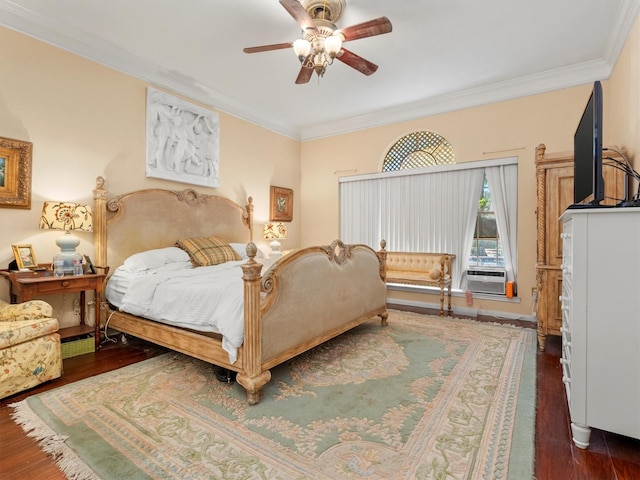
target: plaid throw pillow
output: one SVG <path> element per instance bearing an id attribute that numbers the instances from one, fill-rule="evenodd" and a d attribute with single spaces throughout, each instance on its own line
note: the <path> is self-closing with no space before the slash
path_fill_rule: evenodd
<path id="1" fill-rule="evenodd" d="M 237 261 L 242 259 L 239 254 L 226 242 L 218 237 L 213 237 L 191 238 L 176 241 L 176 246 L 187 252 L 194 266 L 208 266 L 215 265 L 229 261 Z"/>

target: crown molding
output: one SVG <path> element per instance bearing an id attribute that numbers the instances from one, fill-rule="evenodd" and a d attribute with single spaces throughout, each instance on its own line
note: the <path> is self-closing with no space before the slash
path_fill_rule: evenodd
<path id="1" fill-rule="evenodd" d="M 637 19 L 640 12 L 640 0 L 624 0 L 617 17 L 617 21 L 612 30 L 612 35 L 604 55 L 610 65 L 614 65 L 617 61 L 618 57 L 625 45 L 627 38 Z"/>
<path id="2" fill-rule="evenodd" d="M 605 60 L 596 60 L 496 83 L 491 84 L 445 95 L 427 98 L 422 101 L 392 107 L 365 115 L 308 126 L 301 131 L 300 137 L 302 141 L 337 135 L 344 133 L 409 121 L 429 116 L 538 94 L 588 83 L 608 78 L 613 68 Z"/>
<path id="3" fill-rule="evenodd" d="M 83 31 L 67 27 L 62 28 L 47 18 L 7 0 L 0 0 L 0 24 L 9 28 L 159 87 L 194 100 L 214 109 L 299 141 L 305 141 L 412 120 L 442 113 L 483 105 L 575 86 L 605 79 L 609 77 L 640 9 L 640 0 L 626 0 L 620 10 L 616 27 L 604 54 L 604 58 L 466 90 L 450 94 L 433 97 L 353 117 L 304 126 L 298 126 L 279 118 L 256 111 L 249 106 L 204 86 L 198 80 L 174 71 L 170 71 Z"/>
<path id="4" fill-rule="evenodd" d="M 62 28 L 48 18 L 6 0 L 0 0 L 0 24 L 8 28 L 100 64 L 149 83 L 157 87 L 163 88 L 201 103 L 216 110 L 235 116 L 244 120 L 300 141 L 300 130 L 291 124 L 270 116 L 266 116 L 237 101 L 227 97 L 202 85 L 198 80 L 174 71 L 168 71 L 162 67 L 108 42 L 104 42 L 92 35 L 79 29 L 75 29 L 66 25 Z"/>

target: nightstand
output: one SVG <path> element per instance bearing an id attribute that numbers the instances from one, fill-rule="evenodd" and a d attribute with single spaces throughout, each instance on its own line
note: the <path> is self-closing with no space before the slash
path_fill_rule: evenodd
<path id="1" fill-rule="evenodd" d="M 61 329 L 59 333 L 62 339 L 93 333 L 95 338 L 95 348 L 98 349 L 100 344 L 100 298 L 106 273 L 101 273 L 59 277 L 54 277 L 52 270 L 42 270 L 24 271 L 0 270 L 0 274 L 10 282 L 10 303 L 17 303 L 27 301 L 39 296 L 80 292 L 80 325 Z M 85 323 L 85 293 L 89 290 L 93 290 L 95 297 L 95 327 L 93 328 Z"/>

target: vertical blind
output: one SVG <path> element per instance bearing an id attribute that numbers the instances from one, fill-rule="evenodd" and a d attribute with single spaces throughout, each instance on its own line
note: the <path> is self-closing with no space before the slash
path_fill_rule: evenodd
<path id="1" fill-rule="evenodd" d="M 498 233 L 504 245 L 509 245 L 503 252 L 509 280 L 515 279 L 517 204 L 517 158 L 474 162 L 408 171 L 353 176 L 340 178 L 339 192 L 340 198 L 340 238 L 347 243 L 364 243 L 378 250 L 381 239 L 387 240 L 387 250 L 394 251 L 448 253 L 457 255 L 453 264 L 452 288 L 460 288 L 466 276 L 484 176 L 486 171 L 497 221 Z"/>

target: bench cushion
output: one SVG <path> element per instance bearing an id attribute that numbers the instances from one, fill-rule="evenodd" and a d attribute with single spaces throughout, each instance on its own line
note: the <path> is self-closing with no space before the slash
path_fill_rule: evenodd
<path id="1" fill-rule="evenodd" d="M 387 283 L 402 283 L 422 285 L 439 285 L 440 280 L 439 271 L 435 278 L 428 276 L 421 272 L 399 271 L 388 271 L 386 279 Z M 450 280 L 450 276 L 446 274 L 443 278 L 446 285 Z"/>
<path id="2" fill-rule="evenodd" d="M 386 282 L 409 285 L 428 286 L 437 286 L 440 290 L 440 316 L 444 315 L 444 295 L 445 287 L 448 287 L 448 310 L 451 315 L 451 262 L 456 256 L 444 253 L 407 252 L 386 252 Z"/>
<path id="3" fill-rule="evenodd" d="M 392 283 L 410 283 L 430 285 L 438 285 L 442 279 L 448 283 L 450 279 L 449 265 L 452 255 L 437 253 L 409 252 L 387 252 L 386 268 L 387 274 L 387 282 Z"/>

